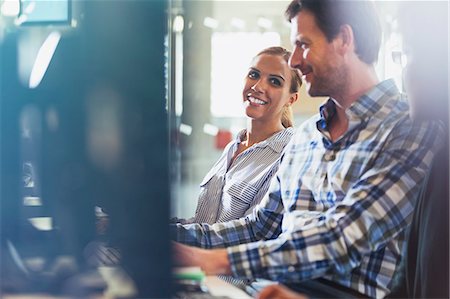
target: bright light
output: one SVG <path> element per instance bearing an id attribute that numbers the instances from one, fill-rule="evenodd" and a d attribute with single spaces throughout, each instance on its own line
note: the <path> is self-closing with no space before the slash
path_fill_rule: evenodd
<path id="1" fill-rule="evenodd" d="M 34 12 L 36 6 L 36 2 L 32 1 L 34 2 L 30 2 L 26 7 L 25 6 L 24 13 L 28 15 L 32 13 L 33 13 L 33 10 Z"/>
<path id="2" fill-rule="evenodd" d="M 19 0 L 4 0 L 2 5 L 1 8 L 1 14 L 4 16 L 14 17 L 18 15 L 20 11 L 20 4 Z"/>
<path id="3" fill-rule="evenodd" d="M 218 134 L 219 130 L 219 128 L 218 127 L 211 124 L 205 123 L 203 127 L 203 132 L 208 135 L 215 136 Z"/>
<path id="4" fill-rule="evenodd" d="M 23 205 L 26 206 L 42 206 L 42 201 L 40 197 L 27 196 L 23 198 Z"/>
<path id="5" fill-rule="evenodd" d="M 266 29 L 270 29 L 272 26 L 272 21 L 266 18 L 261 17 L 259 18 L 258 18 L 257 22 L 258 26 L 259 26 Z"/>
<path id="6" fill-rule="evenodd" d="M 183 31 L 184 27 L 184 20 L 183 16 L 179 15 L 178 15 L 174 18 L 173 25 L 173 31 L 177 33 L 181 33 Z"/>
<path id="7" fill-rule="evenodd" d="M 232 26 L 242 30 L 245 28 L 246 24 L 247 23 L 243 20 L 239 18 L 232 18 L 231 20 L 231 24 Z"/>
<path id="8" fill-rule="evenodd" d="M 204 20 L 203 25 L 212 29 L 216 29 L 218 27 L 219 23 L 217 20 L 210 17 L 206 17 Z"/>
<path id="9" fill-rule="evenodd" d="M 47 38 L 42 45 L 38 53 L 31 72 L 29 83 L 29 88 L 35 88 L 39 85 L 43 78 L 45 74 L 53 56 L 57 46 L 60 40 L 61 36 L 59 32 L 52 32 Z"/>
<path id="10" fill-rule="evenodd" d="M 53 229 L 53 222 L 51 217 L 33 217 L 35 218 L 30 218 L 28 219 L 31 224 L 37 229 L 41 231 L 49 231 Z"/>
<path id="11" fill-rule="evenodd" d="M 192 127 L 186 124 L 181 123 L 179 129 L 180 133 L 181 133 L 185 135 L 190 136 L 192 132 Z"/>

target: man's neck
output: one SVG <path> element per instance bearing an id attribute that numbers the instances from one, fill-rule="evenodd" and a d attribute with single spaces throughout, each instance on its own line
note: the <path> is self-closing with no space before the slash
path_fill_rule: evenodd
<path id="1" fill-rule="evenodd" d="M 338 107 L 343 109 L 344 111 L 348 108 L 363 95 L 366 93 L 379 83 L 379 80 L 376 74 L 375 70 L 373 66 L 368 66 L 362 62 L 357 64 L 349 74 L 348 80 L 350 84 L 347 84 L 346 89 L 339 92 L 340 93 L 332 96 L 336 103 Z"/>
<path id="2" fill-rule="evenodd" d="M 332 140 L 335 141 L 345 134 L 348 129 L 348 119 L 345 111 L 356 101 L 380 82 L 373 66 L 368 66 L 362 62 L 355 65 L 353 69 L 349 74 L 349 83 L 346 87 L 346 90 L 343 90 L 338 94 L 332 96 L 336 104 L 336 113 L 331 121 L 329 125 L 329 130 Z"/>
<path id="3" fill-rule="evenodd" d="M 345 109 L 336 105 L 336 112 L 331 119 L 328 124 L 328 129 L 330 136 L 330 137 L 333 142 L 337 140 L 342 136 L 343 136 L 348 129 L 348 121 L 347 117 L 345 113 Z"/>

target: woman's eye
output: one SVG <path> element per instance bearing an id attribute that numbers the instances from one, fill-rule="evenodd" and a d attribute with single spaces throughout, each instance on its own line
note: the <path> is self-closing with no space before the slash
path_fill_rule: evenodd
<path id="1" fill-rule="evenodd" d="M 248 73 L 248 77 L 252 79 L 256 79 L 259 78 L 259 73 L 255 71 L 251 71 Z"/>
<path id="2" fill-rule="evenodd" d="M 270 78 L 269 81 L 270 79 L 270 83 L 276 86 L 281 86 L 281 81 L 279 79 L 275 78 Z"/>

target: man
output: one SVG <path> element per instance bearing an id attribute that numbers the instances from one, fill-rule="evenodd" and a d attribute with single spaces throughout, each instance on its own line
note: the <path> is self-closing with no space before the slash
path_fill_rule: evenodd
<path id="1" fill-rule="evenodd" d="M 439 143 L 440 127 L 434 122 L 412 123 L 408 113 L 408 105 L 391 80 L 379 83 L 373 66 L 380 46 L 380 29 L 373 3 L 368 1 L 296 0 L 289 5 L 286 14 L 291 22 L 291 35 L 294 48 L 289 65 L 301 71 L 310 95 L 331 97 L 320 109 L 320 114 L 302 124 L 292 142 L 287 146 L 285 156 L 266 196 L 251 216 L 234 221 L 212 225 L 200 224 L 174 227 L 175 238 L 183 243 L 205 248 L 227 248 L 208 250 L 178 244 L 174 245 L 176 262 L 181 265 L 199 265 L 209 274 L 231 274 L 236 277 L 263 278 L 284 282 L 308 281 L 308 285 L 324 284 L 332 290 L 319 296 L 349 297 L 354 296 L 384 297 L 390 290 L 393 275 L 398 265 L 404 243 L 406 229 L 410 221 L 415 201 L 431 162 L 435 146 Z"/>
<path id="2" fill-rule="evenodd" d="M 405 72 L 405 83 L 409 99 L 411 103 L 412 117 L 416 120 L 425 120 L 432 119 L 441 121 L 444 125 L 445 130 L 443 146 L 437 153 L 434 158 L 431 170 L 427 176 L 426 184 L 421 193 L 415 209 L 402 265 L 396 273 L 394 289 L 388 298 L 449 298 L 449 171 L 448 126 L 449 122 L 448 37 L 448 2 L 436 1 L 411 1 L 402 3 L 399 9 L 399 26 L 407 59 L 407 66 Z M 304 299 L 305 296 L 280 285 L 273 285 L 261 291 L 259 295 L 259 299 Z"/>

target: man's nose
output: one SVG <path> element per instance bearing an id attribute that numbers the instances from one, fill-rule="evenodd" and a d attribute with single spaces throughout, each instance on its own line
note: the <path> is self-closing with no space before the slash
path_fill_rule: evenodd
<path id="1" fill-rule="evenodd" d="M 303 62 L 303 50 L 299 47 L 295 47 L 290 57 L 288 62 L 290 67 L 294 69 L 301 69 L 301 66 Z"/>

